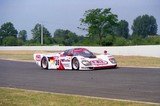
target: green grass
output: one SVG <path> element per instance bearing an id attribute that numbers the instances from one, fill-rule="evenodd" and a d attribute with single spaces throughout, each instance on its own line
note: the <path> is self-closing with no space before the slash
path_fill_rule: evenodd
<path id="1" fill-rule="evenodd" d="M 127 101 L 122 101 L 102 99 L 88 97 L 82 96 L 58 94 L 50 93 L 46 93 L 33 91 L 29 90 L 15 89 L 4 88 L 0 88 L 0 106 L 154 106 L 157 104 L 152 104 L 142 103 Z"/>

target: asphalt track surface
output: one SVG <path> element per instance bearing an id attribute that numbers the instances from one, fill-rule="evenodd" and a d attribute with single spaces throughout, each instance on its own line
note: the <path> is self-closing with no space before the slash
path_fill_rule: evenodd
<path id="1" fill-rule="evenodd" d="M 19 62 L 3 60 L 0 60 L 0 87 L 7 87 L 27 89 L 43 91 L 60 93 L 73 94 L 101 97 L 107 98 L 122 99 L 141 101 L 149 102 L 160 103 L 160 69 L 156 68 L 128 68 L 108 69 L 104 70 L 84 71 L 75 71 L 69 70 L 65 71 L 49 70 L 44 70 L 39 67 L 34 63 L 24 62 Z"/>

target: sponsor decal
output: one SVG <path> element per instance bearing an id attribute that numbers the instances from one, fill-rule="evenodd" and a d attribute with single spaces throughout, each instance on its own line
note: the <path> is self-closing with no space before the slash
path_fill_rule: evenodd
<path id="1" fill-rule="evenodd" d="M 60 57 L 57 56 L 53 56 L 55 57 L 50 57 L 49 60 L 50 63 L 56 65 L 56 66 L 59 65 L 59 61 L 60 62 L 58 58 Z"/>
<path id="2" fill-rule="evenodd" d="M 70 62 L 70 60 L 68 59 L 61 59 L 61 62 Z"/>
<path id="3" fill-rule="evenodd" d="M 49 62 L 52 64 L 56 63 L 55 62 L 55 58 L 53 57 L 49 57 Z"/>
<path id="4" fill-rule="evenodd" d="M 91 61 L 92 65 L 100 66 L 103 65 L 107 65 L 109 63 L 106 61 L 102 60 L 98 59 L 100 60 L 93 60 Z"/>
<path id="5" fill-rule="evenodd" d="M 55 64 L 55 60 L 50 60 L 51 65 L 52 64 Z"/>
<path id="6" fill-rule="evenodd" d="M 50 57 L 49 60 L 50 61 L 54 61 L 56 59 L 54 57 Z"/>
<path id="7" fill-rule="evenodd" d="M 63 62 L 63 66 L 66 67 L 70 67 L 70 65 L 65 63 L 65 65 Z"/>
<path id="8" fill-rule="evenodd" d="M 41 55 L 36 55 L 36 61 L 41 61 Z"/>

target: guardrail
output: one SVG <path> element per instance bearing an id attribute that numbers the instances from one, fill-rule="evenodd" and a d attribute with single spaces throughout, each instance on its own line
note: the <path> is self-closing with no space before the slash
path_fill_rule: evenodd
<path id="1" fill-rule="evenodd" d="M 94 46 L 0 46 L 0 51 L 7 50 L 36 50 L 34 51 L 39 50 L 56 51 L 61 51 L 72 48 L 81 47 L 86 48 L 93 52 L 98 53 L 103 53 L 104 50 L 106 50 L 113 55 L 117 55 L 132 56 L 145 56 L 156 57 L 160 57 L 160 45 L 146 45 L 144 46 L 116 46 L 110 47 L 106 46 L 102 47 Z"/>

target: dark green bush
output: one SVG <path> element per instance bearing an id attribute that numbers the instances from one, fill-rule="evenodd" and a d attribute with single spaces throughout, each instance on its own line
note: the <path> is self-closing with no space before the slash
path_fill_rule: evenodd
<path id="1" fill-rule="evenodd" d="M 112 46 L 114 41 L 114 36 L 110 35 L 109 35 L 105 37 L 102 42 L 102 46 Z"/>
<path id="2" fill-rule="evenodd" d="M 121 37 L 115 37 L 114 44 L 116 46 L 126 46 L 127 44 L 127 40 L 125 38 Z"/>
<path id="3" fill-rule="evenodd" d="M 9 37 L 5 37 L 3 40 L 3 45 L 6 46 L 17 46 L 18 45 L 17 38 L 16 38 L 13 36 L 7 36 Z"/>

